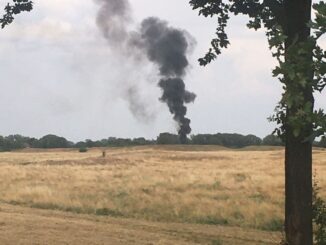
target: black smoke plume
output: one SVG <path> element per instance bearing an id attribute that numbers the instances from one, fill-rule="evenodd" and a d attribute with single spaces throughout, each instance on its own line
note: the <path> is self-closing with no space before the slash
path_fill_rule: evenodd
<path id="1" fill-rule="evenodd" d="M 190 121 L 186 116 L 187 110 L 185 103 L 189 103 L 195 101 L 196 95 L 187 91 L 186 92 L 184 80 L 182 79 L 186 73 L 186 69 L 189 64 L 187 58 L 187 53 L 189 49 L 189 43 L 187 39 L 188 34 L 184 31 L 177 29 L 168 26 L 167 22 L 152 17 L 144 20 L 141 25 L 140 37 L 142 38 L 142 48 L 146 51 L 148 59 L 158 65 L 160 73 L 162 77 L 158 85 L 163 90 L 163 94 L 160 100 L 167 104 L 171 113 L 174 115 L 174 120 L 179 124 L 179 134 L 181 143 L 186 143 L 187 135 L 191 132 Z"/>
<path id="2" fill-rule="evenodd" d="M 174 120 L 178 123 L 178 131 L 181 143 L 186 143 L 187 139 L 187 135 L 191 132 L 190 123 L 190 119 L 186 118 L 187 108 L 185 104 L 195 101 L 196 95 L 186 90 L 184 79 L 189 63 L 187 57 L 194 40 L 186 31 L 170 27 L 167 22 L 154 17 L 148 18 L 142 21 L 139 31 L 131 32 L 127 31 L 127 25 L 131 18 L 131 12 L 128 0 L 95 0 L 102 5 L 97 16 L 97 22 L 104 36 L 110 44 L 117 45 L 123 45 L 129 55 L 139 55 L 139 50 L 143 51 L 149 61 L 155 64 L 159 70 L 159 74 L 161 78 L 158 85 L 162 90 L 163 94 L 160 100 L 168 105 L 170 111 L 173 115 Z"/>
<path id="3" fill-rule="evenodd" d="M 127 27 L 131 21 L 131 8 L 128 0 L 95 0 L 95 2 L 101 5 L 101 6 L 98 12 L 96 22 L 101 31 L 103 35 L 109 43 L 111 45 L 120 45 L 125 42 L 128 38 L 128 34 Z"/>
<path id="4" fill-rule="evenodd" d="M 178 122 L 179 126 L 179 130 L 178 133 L 180 138 L 180 142 L 184 144 L 187 140 L 187 135 L 191 133 L 190 123 L 190 119 L 186 118 L 185 116 L 187 112 L 187 107 L 183 104 L 193 102 L 197 96 L 193 93 L 189 92 L 185 90 L 185 86 L 184 81 L 180 78 L 169 78 L 165 79 L 160 79 L 159 86 L 163 89 L 163 94 L 160 101 L 166 102 L 168 106 L 170 111 L 174 116 L 174 120 Z"/>

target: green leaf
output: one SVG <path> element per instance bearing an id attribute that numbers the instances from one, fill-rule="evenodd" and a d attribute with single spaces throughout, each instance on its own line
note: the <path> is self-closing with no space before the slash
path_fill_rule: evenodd
<path id="1" fill-rule="evenodd" d="M 299 84 L 303 87 L 305 87 L 307 83 L 306 79 L 302 78 L 301 77 L 298 81 Z"/>
<path id="2" fill-rule="evenodd" d="M 296 137 L 298 137 L 299 136 L 301 131 L 300 128 L 295 128 L 293 131 L 293 135 Z"/>

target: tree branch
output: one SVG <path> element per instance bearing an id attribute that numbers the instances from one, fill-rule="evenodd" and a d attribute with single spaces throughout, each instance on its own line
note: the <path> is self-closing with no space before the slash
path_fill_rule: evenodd
<path id="1" fill-rule="evenodd" d="M 26 11 L 28 12 L 32 10 L 33 6 L 33 2 L 29 0 L 13 0 L 13 4 L 8 3 L 4 9 L 5 10 L 5 14 L 3 16 L 0 20 L 1 29 L 13 22 L 14 18 L 14 15 L 20 14 L 22 12 Z"/>

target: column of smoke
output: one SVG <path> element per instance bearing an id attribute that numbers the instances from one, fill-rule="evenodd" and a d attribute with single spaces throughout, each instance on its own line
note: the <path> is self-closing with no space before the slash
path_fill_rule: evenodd
<path id="1" fill-rule="evenodd" d="M 186 143 L 187 135 L 191 132 L 190 121 L 186 116 L 187 110 L 185 103 L 195 102 L 196 94 L 189 92 L 185 89 L 185 84 L 183 79 L 186 73 L 188 65 L 187 55 L 191 47 L 194 42 L 190 35 L 185 31 L 170 27 L 168 23 L 157 18 L 151 17 L 143 20 L 138 31 L 133 31 L 127 30 L 131 21 L 131 9 L 128 0 L 94 0 L 101 5 L 97 18 L 97 23 L 103 34 L 112 48 L 120 49 L 122 54 L 139 57 L 139 50 L 144 55 L 159 68 L 159 74 L 161 78 L 158 85 L 162 90 L 163 94 L 160 100 L 168 105 L 170 111 L 173 115 L 174 120 L 178 123 L 179 128 L 178 131 L 181 143 Z"/>

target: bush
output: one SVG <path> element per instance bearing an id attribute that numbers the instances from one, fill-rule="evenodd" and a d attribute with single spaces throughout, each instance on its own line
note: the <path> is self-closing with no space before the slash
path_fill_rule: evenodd
<path id="1" fill-rule="evenodd" d="M 79 147 L 79 152 L 82 153 L 84 153 L 88 151 L 89 150 L 85 147 L 81 147 L 80 149 Z"/>
<path id="2" fill-rule="evenodd" d="M 326 205 L 325 201 L 320 198 L 318 194 L 320 189 L 318 186 L 318 182 L 314 179 L 313 198 L 313 213 L 314 231 L 314 235 L 315 245 L 326 245 Z"/>

